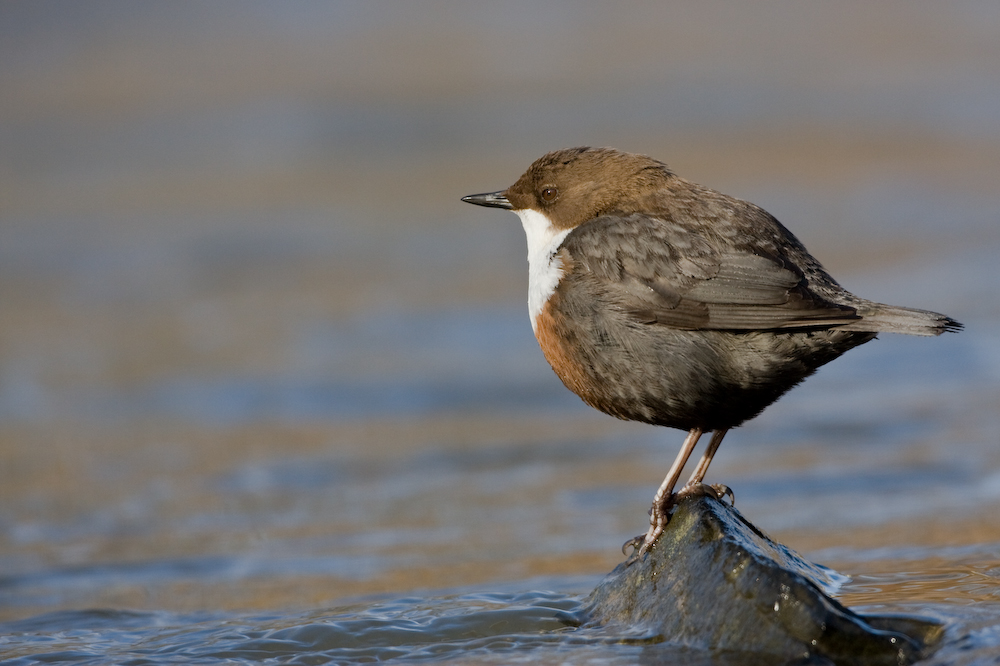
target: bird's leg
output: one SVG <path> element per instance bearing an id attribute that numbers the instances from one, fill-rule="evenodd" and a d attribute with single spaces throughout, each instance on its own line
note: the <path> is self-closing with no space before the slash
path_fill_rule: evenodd
<path id="1" fill-rule="evenodd" d="M 713 432 L 711 440 L 706 450 L 688 481 L 678 494 L 688 495 L 700 491 L 704 492 L 703 481 L 714 456 L 729 429 L 718 429 Z M 709 487 L 715 492 L 713 494 L 720 498 L 726 494 L 732 495 L 732 491 L 726 487 L 724 491 L 713 487 Z"/>
<path id="2" fill-rule="evenodd" d="M 640 535 L 626 542 L 623 546 L 623 553 L 631 546 L 635 550 L 628 562 L 630 564 L 646 553 L 662 532 L 669 519 L 668 511 L 673 500 L 673 490 L 681 473 L 702 433 L 701 428 L 693 428 L 689 432 L 667 475 L 655 495 L 650 512 L 650 527 L 645 535 Z"/>

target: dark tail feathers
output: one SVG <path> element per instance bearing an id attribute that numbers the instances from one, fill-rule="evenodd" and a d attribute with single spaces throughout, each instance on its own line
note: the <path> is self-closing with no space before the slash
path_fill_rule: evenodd
<path id="1" fill-rule="evenodd" d="M 956 332 L 962 330 L 963 325 L 950 317 L 934 312 L 875 303 L 871 303 L 858 308 L 858 313 L 862 319 L 840 327 L 844 330 L 871 332 L 887 332 L 925 336 L 935 336 L 945 332 Z"/>

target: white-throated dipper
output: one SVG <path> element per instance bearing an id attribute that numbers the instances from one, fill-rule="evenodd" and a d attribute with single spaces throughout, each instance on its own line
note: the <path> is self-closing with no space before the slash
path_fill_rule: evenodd
<path id="1" fill-rule="evenodd" d="M 688 436 L 653 501 L 648 532 L 624 544 L 635 547 L 633 560 L 648 550 L 662 532 L 676 497 L 673 489 L 702 432 L 714 432 L 707 449 L 681 493 L 711 492 L 721 496 L 721 486 L 707 487 L 701 482 L 726 432 L 755 416 L 822 365 L 883 332 L 930 336 L 963 328 L 955 319 L 937 313 L 876 303 L 856 296 L 842 288 L 783 225 L 760 207 L 685 180 L 651 157 L 604 148 L 579 147 L 552 152 L 535 161 L 515 183 L 503 191 L 465 196 L 464 202 L 514 211 L 520 218 L 527 237 L 529 272 L 529 310 L 532 326 L 544 355 L 563 383 L 590 405 L 614 417 L 687 430 Z"/>

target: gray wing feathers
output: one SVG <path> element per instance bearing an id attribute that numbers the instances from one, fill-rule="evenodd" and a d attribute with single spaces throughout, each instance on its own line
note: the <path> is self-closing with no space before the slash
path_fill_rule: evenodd
<path id="1" fill-rule="evenodd" d="M 780 305 L 788 301 L 789 291 L 802 283 L 802 275 L 786 269 L 769 259 L 758 255 L 744 253 L 736 254 L 728 253 L 718 256 L 719 267 L 718 272 L 710 278 L 698 282 L 685 292 L 685 297 L 701 301 L 705 303 L 761 305 Z"/>
<path id="2" fill-rule="evenodd" d="M 595 284 L 614 306 L 627 312 L 640 322 L 684 329 L 755 330 L 821 327 L 846 324 L 860 319 L 854 308 L 829 302 L 810 291 L 800 270 L 784 266 L 782 260 L 750 251 L 715 252 L 703 237 L 678 225 L 648 216 L 631 215 L 627 217 L 605 216 L 581 225 L 569 235 L 563 245 L 583 271 L 597 278 Z"/>

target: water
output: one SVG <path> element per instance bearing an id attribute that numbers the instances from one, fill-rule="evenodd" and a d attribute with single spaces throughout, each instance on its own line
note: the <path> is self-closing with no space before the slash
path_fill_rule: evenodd
<path id="1" fill-rule="evenodd" d="M 993 3 L 757 7 L 643 5 L 409 3 L 392 9 L 363 2 L 144 7 L 117 3 L 7 2 L 0 10 L 0 554 L 0 657 L 14 663 L 77 661 L 99 663 L 338 663 L 378 659 L 472 662 L 747 663 L 729 655 L 691 652 L 646 636 L 614 636 L 581 623 L 586 594 L 621 560 L 620 544 L 644 529 L 645 510 L 683 435 L 623 422 L 593 412 L 562 387 L 542 358 L 527 321 L 524 237 L 515 217 L 462 205 L 459 196 L 506 186 L 544 150 L 587 143 L 651 153 L 693 179 L 760 203 L 788 225 L 848 288 L 869 298 L 947 312 L 967 325 L 965 332 L 930 340 L 886 335 L 834 362 L 726 440 L 709 477 L 733 487 L 740 511 L 774 538 L 846 576 L 835 596 L 854 609 L 928 616 L 946 623 L 945 644 L 929 663 L 992 664 L 1000 653 L 1000 300 L 995 258 L 1000 249 L 998 15 Z"/>
<path id="2" fill-rule="evenodd" d="M 513 585 L 494 585 L 494 591 L 425 595 L 360 601 L 303 613 L 246 614 L 142 612 L 114 610 L 58 611 L 2 625 L 9 664 L 71 661 L 75 663 L 278 663 L 299 664 L 366 663 L 375 661 L 465 663 L 700 663 L 725 664 L 758 663 L 752 656 L 694 650 L 665 643 L 655 635 L 611 633 L 596 625 L 587 625 L 583 595 L 557 589 L 589 588 L 593 580 L 554 579 L 523 581 L 531 591 L 504 591 Z M 970 605 L 986 600 L 972 590 L 983 582 L 967 582 L 958 574 L 864 576 L 865 582 L 845 585 L 846 597 L 874 594 L 884 601 L 893 589 L 907 588 L 910 601 L 867 606 L 868 610 L 889 610 L 937 620 L 947 626 L 942 647 L 925 663 L 944 664 L 972 664 L 995 652 L 998 615 L 996 605 L 996 566 L 992 578 L 993 609 Z M 914 591 L 941 584 L 947 580 L 953 583 L 951 596 L 938 602 L 913 603 Z M 533 589 L 538 584 L 554 584 L 556 589 Z"/>

